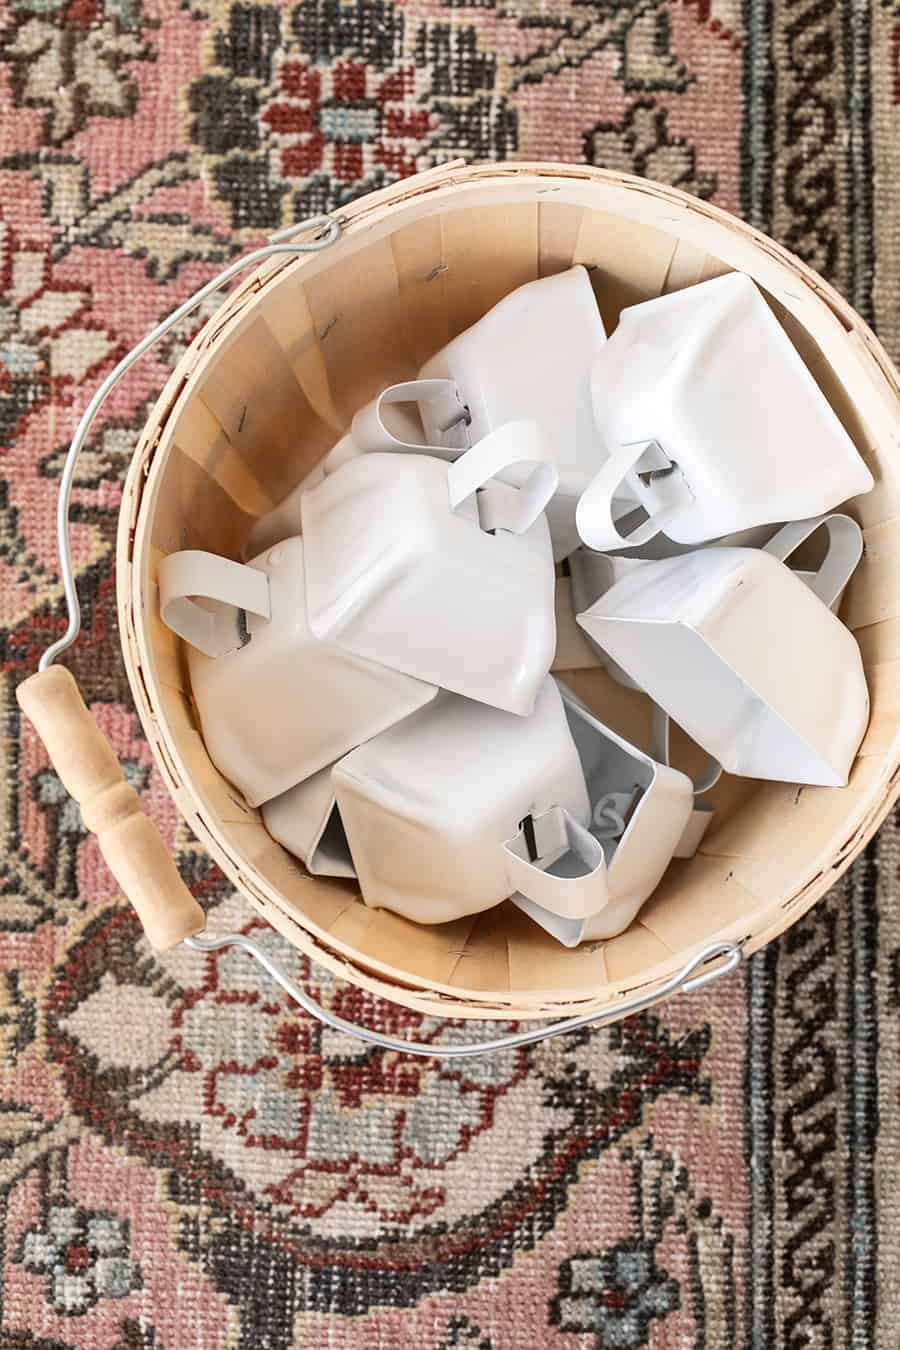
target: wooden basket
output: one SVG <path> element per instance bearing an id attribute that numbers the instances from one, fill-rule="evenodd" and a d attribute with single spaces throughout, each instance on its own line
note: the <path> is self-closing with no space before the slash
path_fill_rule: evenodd
<path id="1" fill-rule="evenodd" d="M 628 994 L 668 980 L 703 946 L 715 938 L 742 940 L 748 953 L 782 932 L 823 895 L 875 831 L 898 792 L 900 676 L 900 506 L 897 373 L 867 326 L 823 280 L 770 240 L 713 207 L 664 186 L 580 166 L 503 164 L 439 169 L 361 199 L 343 211 L 341 238 L 321 253 L 268 260 L 210 320 L 180 363 L 153 411 L 128 475 L 118 534 L 118 591 L 123 649 L 135 702 L 162 774 L 184 819 L 255 908 L 310 957 L 373 992 L 422 1011 L 458 1016 L 543 1018 L 618 1006 Z M 629 930 L 610 941 L 566 951 L 510 906 L 447 925 L 427 928 L 365 906 L 351 883 L 311 878 L 264 830 L 259 815 L 213 767 L 203 745 L 179 642 L 160 621 L 156 579 L 160 558 L 180 548 L 204 548 L 236 558 L 256 517 L 276 504 L 346 429 L 355 410 L 387 384 L 413 377 L 423 360 L 522 282 L 568 268 L 574 261 L 588 265 L 608 331 L 624 306 L 739 268 L 754 278 L 876 477 L 875 490 L 847 507 L 865 528 L 866 552 L 841 611 L 862 647 L 872 698 L 871 723 L 846 790 L 724 779 L 713 793 L 716 818 L 694 860 L 675 863 Z M 570 683 L 615 728 L 649 748 L 650 705 L 596 669 L 571 674 Z"/>

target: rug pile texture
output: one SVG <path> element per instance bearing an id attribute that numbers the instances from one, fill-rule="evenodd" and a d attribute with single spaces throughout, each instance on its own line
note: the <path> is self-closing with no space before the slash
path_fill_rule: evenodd
<path id="1" fill-rule="evenodd" d="M 893 0 L 247 0 L 0 0 L 0 637 L 3 771 L 0 775 L 0 1345 L 11 1350 L 287 1350 L 292 1346 L 437 1350 L 731 1350 L 891 1350 L 900 1335 L 900 837 L 893 818 L 826 901 L 728 981 L 610 1029 L 508 1055 L 445 1066 L 365 1050 L 317 1027 L 266 990 L 244 957 L 153 957 L 12 693 L 65 622 L 52 529 L 66 442 L 95 385 L 129 347 L 218 267 L 281 225 L 448 158 L 550 158 L 606 165 L 682 187 L 745 217 L 823 272 L 900 353 L 900 7 Z M 74 497 L 75 540 L 86 631 L 69 665 L 214 925 L 266 933 L 177 820 L 134 715 L 117 643 L 113 565 L 117 507 L 130 454 L 153 398 L 193 332 L 176 331 L 111 399 L 78 469 Z M 270 935 L 283 963 L 341 1013 L 403 1034 L 433 1033 L 416 1018 L 329 983 Z"/>

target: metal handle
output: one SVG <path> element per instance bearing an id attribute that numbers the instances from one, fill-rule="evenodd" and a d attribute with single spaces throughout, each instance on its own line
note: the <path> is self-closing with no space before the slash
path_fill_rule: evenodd
<path id="1" fill-rule="evenodd" d="M 264 246 L 229 265 L 160 323 L 117 364 L 95 393 L 80 420 L 68 450 L 61 480 L 57 514 L 57 533 L 60 569 L 68 612 L 67 632 L 43 653 L 37 673 L 18 686 L 17 699 L 41 737 L 67 791 L 81 803 L 86 826 L 97 834 L 106 862 L 136 910 L 151 944 L 162 951 L 203 928 L 206 916 L 179 876 L 170 854 L 151 821 L 142 813 L 136 792 L 124 782 L 116 755 L 92 719 L 70 673 L 52 663 L 76 641 L 82 623 L 71 557 L 69 534 L 70 500 L 76 464 L 93 421 L 106 398 L 130 367 L 163 335 L 236 274 L 274 254 L 320 251 L 337 239 L 342 225 L 328 216 L 316 216 L 278 233 Z M 303 243 L 286 242 L 288 236 L 311 228 L 324 231 L 316 239 Z"/>
<path id="2" fill-rule="evenodd" d="M 131 349 L 100 385 L 83 413 L 68 450 L 61 478 L 57 512 L 57 539 L 61 578 L 63 582 L 68 615 L 68 626 L 64 635 L 44 652 L 39 662 L 39 671 L 45 670 L 76 641 L 81 627 L 80 607 L 72 564 L 69 536 L 69 512 L 74 475 L 78 459 L 93 421 L 109 394 L 133 364 L 176 324 L 191 313 L 207 298 L 241 272 L 273 255 L 318 252 L 335 242 L 341 231 L 341 222 L 327 214 L 309 218 L 271 236 L 270 242 L 230 264 L 191 296 Z M 291 236 L 314 229 L 324 231 L 307 243 L 287 242 Z"/>
<path id="3" fill-rule="evenodd" d="M 214 952 L 233 947 L 244 950 L 258 962 L 281 988 L 309 1014 L 328 1027 L 379 1048 L 420 1057 L 447 1060 L 478 1056 L 523 1047 L 589 1026 L 601 1026 L 646 1009 L 677 992 L 692 992 L 707 986 L 736 969 L 742 959 L 742 943 L 721 941 L 709 945 L 693 956 L 678 973 L 657 988 L 623 1001 L 613 1008 L 580 1015 L 554 1023 L 549 1026 L 471 1044 L 455 1045 L 410 1041 L 389 1037 L 334 1015 L 315 1001 L 278 968 L 252 939 L 238 932 L 218 935 L 207 934 L 185 938 L 185 945 L 200 952 Z M 706 963 L 719 957 L 726 958 L 722 964 L 695 976 L 693 972 Z"/>

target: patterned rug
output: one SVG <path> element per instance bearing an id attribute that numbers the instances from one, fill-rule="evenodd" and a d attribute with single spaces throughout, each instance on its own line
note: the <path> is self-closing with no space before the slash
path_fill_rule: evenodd
<path id="1" fill-rule="evenodd" d="M 900 352 L 900 11 L 895 0 L 318 0 L 278 5 L 251 0 L 0 0 L 0 578 L 3 722 L 0 1060 L 0 1345 L 18 1350 L 286 1350 L 291 1347 L 554 1350 L 720 1347 L 888 1350 L 900 1335 L 900 825 L 894 819 L 825 902 L 729 981 L 616 1027 L 514 1054 L 447 1067 L 367 1051 L 323 1031 L 259 986 L 243 957 L 152 956 L 12 695 L 64 621 L 52 529 L 63 450 L 91 390 L 119 356 L 220 264 L 276 226 L 455 156 L 584 159 L 679 185 L 745 216 L 822 269 Z M 149 404 L 190 335 L 172 337 L 112 400 L 79 469 L 75 492 L 76 540 L 86 632 L 70 664 L 199 897 L 216 909 L 216 927 L 256 923 L 178 822 L 141 736 L 118 655 L 112 558 L 120 484 Z M 283 961 L 342 1013 L 402 1033 L 435 1034 L 436 1027 L 324 981 L 270 936 Z"/>

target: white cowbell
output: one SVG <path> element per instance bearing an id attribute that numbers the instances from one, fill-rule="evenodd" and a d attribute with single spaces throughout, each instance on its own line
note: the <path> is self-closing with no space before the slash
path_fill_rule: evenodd
<path id="1" fill-rule="evenodd" d="M 566 556 L 581 543 L 575 526 L 576 503 L 604 460 L 606 454 L 594 421 L 590 381 L 594 357 L 605 341 L 605 333 L 586 269 L 578 264 L 567 272 L 527 283 L 510 294 L 428 361 L 416 380 L 390 386 L 355 413 L 350 430 L 278 506 L 257 522 L 250 537 L 247 553 L 254 553 L 300 530 L 300 498 L 349 459 L 362 454 L 382 452 L 423 454 L 451 461 L 509 421 L 533 419 L 552 450 L 559 474 L 558 488 L 545 507 L 556 560 Z M 512 464 L 499 477 L 514 486 L 522 483 L 526 470 Z"/>
<path id="2" fill-rule="evenodd" d="M 419 923 L 441 923 L 482 911 L 508 898 L 565 945 L 621 931 L 657 884 L 686 830 L 693 809 L 693 787 L 684 774 L 656 763 L 598 722 L 567 690 L 549 678 L 543 684 L 533 715 L 526 720 L 443 693 L 427 708 L 347 755 L 333 770 L 335 796 L 366 904 L 392 909 Z"/>
<path id="3" fill-rule="evenodd" d="M 641 562 L 620 576 L 577 620 L 586 633 L 630 681 L 645 691 L 688 735 L 730 773 L 773 780 L 829 786 L 844 786 L 868 720 L 868 694 L 858 643 L 830 610 L 859 556 L 859 529 L 849 517 L 835 516 L 787 525 L 763 550 L 713 546 L 665 560 Z M 781 561 L 824 522 L 832 543 L 825 561 L 815 575 L 804 580 Z"/>
<path id="4" fill-rule="evenodd" d="M 541 869 L 570 850 L 569 835 L 586 836 L 590 810 L 584 777 L 556 684 L 545 678 L 532 717 L 522 718 L 442 691 L 430 706 L 348 754 L 333 770 L 335 796 L 366 904 L 393 910 L 420 923 L 442 923 L 495 906 L 521 885 L 540 891 L 545 879 Z M 533 839 L 540 866 L 527 862 L 526 836 Z M 513 851 L 520 844 L 526 860 Z"/>
<path id="5" fill-rule="evenodd" d="M 385 452 L 422 454 L 451 461 L 459 457 L 472 443 L 465 422 L 466 412 L 451 381 L 434 379 L 413 381 L 389 386 L 356 413 L 349 430 L 278 506 L 256 521 L 248 540 L 246 553 L 249 557 L 283 539 L 299 533 L 301 529 L 301 497 L 349 460 L 365 453 Z M 421 411 L 429 408 L 432 419 L 446 428 L 438 445 L 426 444 Z"/>
<path id="6" fill-rule="evenodd" d="M 654 890 L 674 856 L 690 856 L 702 836 L 706 812 L 694 810 L 694 787 L 687 775 L 652 758 L 602 723 L 565 685 L 559 685 L 568 722 L 586 780 L 591 808 L 591 830 L 603 852 L 605 867 L 597 877 L 591 902 L 584 904 L 580 895 L 572 901 L 559 881 L 583 870 L 579 857 L 570 851 L 549 868 L 546 889 L 539 902 L 534 888 L 512 895 L 513 903 L 564 945 L 572 947 L 585 940 L 606 940 L 625 930 Z"/>
<path id="7" fill-rule="evenodd" d="M 595 358 L 592 375 L 593 409 L 599 433 L 610 455 L 577 505 L 578 534 L 589 547 L 603 551 L 647 543 L 660 530 L 679 544 L 696 544 L 756 526 L 823 514 L 874 486 L 872 476 L 809 370 L 750 277 L 734 273 L 624 309 L 616 330 Z M 623 496 L 645 509 L 647 520 L 622 534 Z"/>
<path id="8" fill-rule="evenodd" d="M 544 507 L 558 481 L 549 451 L 534 422 L 509 422 L 451 464 L 424 455 L 368 454 L 352 459 L 301 498 L 301 518 L 306 557 L 306 589 L 310 628 L 317 638 L 420 680 L 521 715 L 529 714 L 552 661 L 555 646 L 554 569 Z M 529 475 L 519 489 L 495 480 L 500 471 L 517 461 L 529 463 Z"/>
<path id="9" fill-rule="evenodd" d="M 162 559 L 159 575 L 162 620 L 185 640 L 192 692 L 209 756 L 223 775 L 239 788 L 252 807 L 270 800 L 334 761 L 355 745 L 387 728 L 433 699 L 436 687 L 360 657 L 313 635 L 307 620 L 302 539 L 288 539 L 246 566 L 200 550 L 187 550 Z"/>
<path id="10" fill-rule="evenodd" d="M 529 282 L 507 295 L 471 327 L 452 340 L 421 368 L 419 380 L 447 380 L 457 393 L 472 445 L 510 419 L 524 417 L 536 421 L 553 450 L 559 472 L 559 487 L 547 510 L 556 559 L 566 557 L 580 542 L 575 525 L 576 503 L 607 455 L 593 415 L 590 380 L 593 364 L 607 339 L 587 270 L 577 264 L 568 271 Z M 461 426 L 449 405 L 433 398 L 419 402 L 426 443 L 433 445 L 458 444 Z M 506 481 L 520 481 L 512 474 Z"/>

